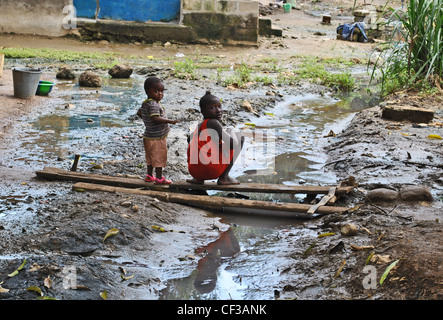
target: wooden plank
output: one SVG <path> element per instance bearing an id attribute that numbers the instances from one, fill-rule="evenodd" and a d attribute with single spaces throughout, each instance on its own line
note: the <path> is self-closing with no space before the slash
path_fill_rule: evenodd
<path id="1" fill-rule="evenodd" d="M 141 179 L 108 176 L 96 174 L 76 172 L 63 170 L 56 168 L 47 168 L 36 172 L 37 176 L 49 180 L 59 180 L 94 183 L 131 188 L 143 188 L 161 190 L 215 190 L 223 191 L 246 192 L 272 193 L 285 194 L 327 194 L 332 186 L 311 186 L 307 185 L 299 186 L 294 186 L 279 184 L 251 184 L 247 183 L 236 185 L 219 185 L 215 182 L 206 182 L 202 185 L 189 183 L 185 181 L 179 181 L 175 182 L 171 185 L 167 186 L 156 185 L 152 183 L 148 183 Z M 336 194 L 341 195 L 346 194 L 352 191 L 354 187 L 340 187 L 336 189 Z"/>
<path id="2" fill-rule="evenodd" d="M 170 192 L 136 189 L 94 184 L 79 182 L 73 185 L 73 190 L 98 191 L 116 193 L 134 194 L 150 196 L 162 201 L 190 205 L 207 208 L 214 208 L 219 209 L 232 207 L 254 209 L 278 211 L 307 213 L 311 205 L 292 203 L 283 203 L 267 201 L 246 200 L 212 196 L 194 195 L 185 194 Z M 350 208 L 343 207 L 323 206 L 317 209 L 317 214 L 328 214 L 341 213 L 346 211 Z"/>
<path id="3" fill-rule="evenodd" d="M 169 186 L 170 189 L 193 190 L 216 190 L 225 191 L 248 192 L 276 193 L 283 194 L 328 194 L 331 186 L 295 185 L 271 184 L 262 184 L 246 183 L 235 185 L 217 185 L 217 183 L 212 181 L 206 182 L 202 185 L 189 183 L 185 181 L 178 181 Z M 341 195 L 346 194 L 352 191 L 355 188 L 351 186 L 350 187 L 341 187 L 336 189 L 336 194 Z"/>
<path id="4" fill-rule="evenodd" d="M 315 213 L 318 208 L 322 206 L 327 204 L 330 200 L 332 198 L 335 196 L 336 187 L 331 187 L 328 194 L 323 197 L 318 204 L 312 206 L 307 212 L 312 214 Z"/>
<path id="5" fill-rule="evenodd" d="M 42 178 L 48 180 L 58 180 L 67 181 L 84 182 L 115 186 L 125 187 L 130 188 L 142 188 L 147 187 L 158 190 L 167 190 L 169 187 L 160 185 L 155 185 L 152 183 L 148 183 L 141 179 L 121 177 L 109 176 L 97 174 L 85 173 L 69 171 L 64 170 L 57 168 L 47 167 L 41 171 L 37 171 L 36 174 L 39 178 Z"/>

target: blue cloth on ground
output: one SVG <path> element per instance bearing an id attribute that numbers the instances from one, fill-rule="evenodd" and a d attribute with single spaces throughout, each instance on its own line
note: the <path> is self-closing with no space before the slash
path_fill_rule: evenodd
<path id="1" fill-rule="evenodd" d="M 340 30 L 342 30 L 342 36 L 344 40 L 352 40 L 352 36 L 356 27 L 360 30 L 366 42 L 368 39 L 365 33 L 365 31 L 364 24 L 360 22 L 356 22 L 354 23 L 341 25 L 337 27 L 337 32 Z"/>

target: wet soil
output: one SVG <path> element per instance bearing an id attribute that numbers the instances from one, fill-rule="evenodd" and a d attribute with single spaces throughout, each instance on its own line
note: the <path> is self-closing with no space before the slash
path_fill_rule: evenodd
<path id="1" fill-rule="evenodd" d="M 72 159 L 19 159 L 16 140 L 26 128 L 23 124 L 55 107 L 63 108 L 65 101 L 58 96 L 52 98 L 36 96 L 27 101 L 13 98 L 11 70 L 6 69 L 0 81 L 0 173 L 2 177 L 1 193 L 4 207 L 0 217 L 0 287 L 10 291 L 0 292 L 0 299 L 19 300 L 35 299 L 39 294 L 26 288 L 38 286 L 46 297 L 68 300 L 102 299 L 99 294 L 105 291 L 109 300 L 157 299 L 168 278 L 195 268 L 206 253 L 195 250 L 210 244 L 231 227 L 205 210 L 169 203 L 161 203 L 152 198 L 114 194 L 74 192 L 70 183 L 36 180 L 35 171 L 47 165 L 69 169 Z M 441 275 L 443 245 L 441 231 L 443 185 L 441 141 L 428 139 L 429 134 L 443 135 L 442 126 L 419 127 L 409 122 L 393 122 L 380 118 L 382 104 L 356 114 L 349 126 L 328 141 L 325 150 L 329 158 L 323 169 L 345 180 L 352 175 L 360 185 L 355 192 L 338 200 L 338 204 L 355 208 L 346 214 L 321 217 L 290 229 L 278 230 L 278 250 L 272 251 L 271 257 L 264 252 L 263 259 L 273 259 L 269 266 L 278 278 L 271 281 L 275 299 L 374 299 L 378 300 L 405 299 L 439 300 L 443 298 Z M 262 38 L 258 48 L 229 48 L 218 46 L 197 46 L 203 54 L 223 55 L 226 63 L 235 63 L 244 59 L 249 63 L 266 56 L 284 59 L 294 55 L 332 56 L 365 59 L 373 48 L 373 44 L 335 41 L 335 26 L 321 25 L 321 5 L 302 2 L 301 9 L 288 14 L 277 11 L 270 18 L 284 29 L 284 38 Z M 171 131 L 169 164 L 165 172 L 171 179 L 184 179 L 187 175 L 183 160 L 185 147 L 180 141 L 190 122 L 200 120 L 195 105 L 208 86 L 208 80 L 182 80 L 167 76 L 169 114 L 179 117 L 184 121 Z M 319 85 L 307 84 L 277 88 L 277 95 L 267 95 L 269 87 L 233 90 L 211 84 L 214 93 L 223 98 L 227 116 L 224 123 L 231 126 L 258 118 L 242 109 L 241 102 L 248 96 L 260 116 L 286 95 L 328 91 Z M 87 140 L 77 148 L 95 149 L 99 148 L 112 149 L 111 158 L 106 160 L 100 173 L 114 175 L 121 174 L 144 175 L 143 152 L 136 123 L 133 128 L 123 128 L 116 141 L 113 136 Z M 2 46 L 54 47 L 81 50 L 113 50 L 133 54 L 140 52 L 173 57 L 177 52 L 194 53 L 196 46 L 175 46 L 171 48 L 160 46 L 126 46 L 114 44 L 85 44 L 66 39 L 49 39 L 11 35 L 0 35 Z M 387 203 L 370 201 L 368 191 L 379 188 L 401 191 L 405 185 L 423 186 L 431 191 L 434 201 L 425 201 L 418 197 L 411 201 L 404 201 L 400 197 Z M 435 123 L 443 117 L 440 97 L 424 98 L 410 92 L 389 98 L 396 104 L 418 104 L 435 110 Z M 338 19 L 353 6 L 349 3 L 324 1 L 323 5 Z M 341 225 L 350 222 L 360 227 L 357 235 L 345 237 L 340 234 Z M 382 285 L 378 283 L 388 265 L 399 260 Z M 7 276 L 18 268 L 26 258 L 26 266 L 13 277 Z M 78 170 L 97 173 L 82 161 Z M 111 228 L 117 228 L 119 232 L 104 239 Z M 169 232 L 156 232 L 151 226 L 161 226 Z M 44 73 L 53 78 L 55 66 Z M 266 287 L 267 279 L 265 274 L 259 284 Z M 321 37 L 313 34 L 318 30 L 325 33 Z M 165 76 L 169 70 L 159 69 Z"/>

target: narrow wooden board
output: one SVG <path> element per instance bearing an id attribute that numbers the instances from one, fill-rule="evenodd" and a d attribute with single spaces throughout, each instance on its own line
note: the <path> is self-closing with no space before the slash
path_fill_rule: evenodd
<path id="1" fill-rule="evenodd" d="M 170 192 L 146 190 L 128 188 L 80 182 L 79 182 L 73 185 L 73 190 L 82 191 L 98 191 L 116 193 L 134 194 L 150 196 L 162 201 L 181 204 L 198 206 L 199 207 L 220 209 L 225 208 L 244 208 L 262 210 L 267 210 L 300 213 L 306 213 L 311 207 L 311 205 L 292 203 L 286 203 L 266 201 L 246 200 L 212 196 L 197 195 L 193 195 Z M 350 209 L 346 207 L 326 206 L 322 206 L 316 209 L 316 214 L 328 214 L 341 213 Z"/>
<path id="2" fill-rule="evenodd" d="M 185 190 L 212 190 L 242 192 L 273 193 L 284 194 L 328 194 L 331 186 L 314 186 L 310 185 L 296 186 L 277 184 L 260 184 L 244 183 L 237 185 L 218 185 L 214 181 L 206 182 L 202 185 L 189 183 L 185 181 L 177 181 L 168 186 L 156 185 L 152 183 L 148 183 L 141 179 L 108 176 L 96 174 L 68 171 L 56 168 L 48 167 L 36 172 L 37 176 L 49 180 L 58 180 L 93 183 L 114 186 L 133 188 L 141 188 L 159 190 L 172 190 L 176 191 Z M 349 187 L 337 187 L 335 193 L 337 195 L 347 194 L 355 188 L 351 186 Z"/>
<path id="3" fill-rule="evenodd" d="M 327 204 L 335 195 L 336 188 L 335 187 L 331 187 L 328 194 L 323 197 L 320 201 L 320 202 L 315 205 L 311 206 L 311 208 L 306 212 L 309 213 L 315 213 L 318 208 Z"/>

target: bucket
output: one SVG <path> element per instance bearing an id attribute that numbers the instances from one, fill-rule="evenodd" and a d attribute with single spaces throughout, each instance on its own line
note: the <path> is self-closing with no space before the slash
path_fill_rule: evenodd
<path id="1" fill-rule="evenodd" d="M 286 3 L 284 4 L 283 5 L 284 13 L 290 13 L 291 11 L 291 4 L 287 3 Z"/>
<path id="2" fill-rule="evenodd" d="M 29 98 L 33 97 L 36 93 L 42 71 L 39 69 L 24 67 L 12 68 L 13 78 L 14 96 L 18 98 Z"/>
<path id="3" fill-rule="evenodd" d="M 46 96 L 51 92 L 53 87 L 55 84 L 52 82 L 48 81 L 44 81 L 40 80 L 36 91 L 36 95 L 45 96 Z"/>

